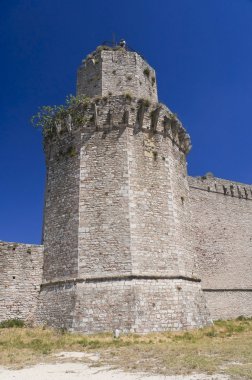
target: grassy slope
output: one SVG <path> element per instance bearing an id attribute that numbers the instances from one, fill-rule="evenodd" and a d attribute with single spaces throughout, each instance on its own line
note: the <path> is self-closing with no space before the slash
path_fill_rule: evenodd
<path id="1" fill-rule="evenodd" d="M 101 361 L 95 365 L 109 364 L 126 370 L 143 371 L 164 374 L 187 374 L 195 372 L 200 373 L 222 373 L 230 375 L 234 379 L 252 379 L 252 319 L 241 319 L 233 321 L 216 321 L 213 327 L 188 332 L 178 333 L 167 332 L 144 335 L 124 335 L 115 340 L 111 334 L 102 334 L 86 336 L 79 334 L 74 334 L 48 329 L 19 327 L 7 328 L 0 328 L 0 365 L 16 367 L 52 359 L 52 354 L 61 351 L 95 351 L 100 353 Z"/>

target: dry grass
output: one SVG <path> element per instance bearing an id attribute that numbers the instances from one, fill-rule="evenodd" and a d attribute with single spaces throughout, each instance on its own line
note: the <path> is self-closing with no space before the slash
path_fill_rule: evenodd
<path id="1" fill-rule="evenodd" d="M 88 336 L 66 333 L 49 329 L 35 328 L 0 328 L 0 365 L 12 367 L 19 367 L 25 365 L 47 360 L 51 361 L 55 352 L 66 351 L 95 351 L 100 353 L 101 361 L 95 365 L 107 364 L 132 371 L 146 371 L 151 373 L 170 374 L 209 373 L 222 373 L 230 375 L 232 379 L 252 379 L 252 320 L 241 318 L 234 321 L 218 321 L 211 327 L 189 332 L 177 333 L 168 332 L 144 335 L 131 334 L 122 336 L 115 340 L 111 334 L 101 334 Z"/>

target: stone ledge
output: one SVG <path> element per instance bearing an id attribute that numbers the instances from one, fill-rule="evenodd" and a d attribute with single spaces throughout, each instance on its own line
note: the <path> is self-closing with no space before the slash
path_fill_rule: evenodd
<path id="1" fill-rule="evenodd" d="M 106 282 L 124 281 L 139 280 L 183 280 L 193 282 L 201 282 L 201 279 L 197 278 L 182 276 L 168 276 L 156 275 L 158 276 L 152 275 L 127 275 L 123 276 L 111 276 L 87 278 L 78 278 L 66 280 L 59 280 L 41 284 L 41 290 L 45 287 L 58 285 L 62 285 L 72 283 L 75 285 L 77 283 L 85 283 Z"/>

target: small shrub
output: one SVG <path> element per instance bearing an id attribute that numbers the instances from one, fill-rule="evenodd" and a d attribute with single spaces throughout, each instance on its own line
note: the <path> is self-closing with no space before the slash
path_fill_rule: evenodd
<path id="1" fill-rule="evenodd" d="M 150 105 L 150 101 L 147 99 L 139 99 L 138 103 L 141 105 L 144 105 L 147 109 Z"/>
<path id="2" fill-rule="evenodd" d="M 242 315 L 239 316 L 235 319 L 238 321 L 244 321 L 251 320 L 251 318 L 246 317 Z"/>
<path id="3" fill-rule="evenodd" d="M 143 105 L 144 103 L 144 105 L 147 109 L 150 105 L 150 101 L 147 99 L 145 99 Z"/>
<path id="4" fill-rule="evenodd" d="M 150 74 L 150 70 L 147 66 L 143 71 L 144 75 L 149 78 Z"/>
<path id="5" fill-rule="evenodd" d="M 112 48 L 106 45 L 101 45 L 96 48 L 96 52 L 97 52 L 104 50 L 108 50 L 106 51 L 111 50 L 112 50 Z"/>
<path id="6" fill-rule="evenodd" d="M 189 332 L 186 332 L 184 333 L 172 336 L 172 340 L 176 342 L 177 341 L 186 341 L 195 342 L 196 338 L 195 338 L 194 334 L 193 334 Z"/>
<path id="7" fill-rule="evenodd" d="M 102 343 L 98 340 L 94 339 L 96 340 L 90 340 L 88 343 L 88 347 L 94 349 L 100 348 L 102 345 Z"/>
<path id="8" fill-rule="evenodd" d="M 156 81 L 155 77 L 153 76 L 151 80 L 152 84 L 153 87 Z"/>
<path id="9" fill-rule="evenodd" d="M 77 152 L 75 148 L 76 147 L 70 146 L 67 150 L 66 154 L 68 155 L 66 156 L 72 157 L 76 156 Z"/>
<path id="10" fill-rule="evenodd" d="M 154 116 L 155 112 L 155 110 L 152 110 L 150 113 L 150 117 L 152 118 Z"/>
<path id="11" fill-rule="evenodd" d="M 124 50 L 124 48 L 120 46 L 115 46 L 111 49 L 115 51 L 121 50 Z"/>
<path id="12" fill-rule="evenodd" d="M 43 135 L 46 137 L 50 137 L 53 135 L 53 131 L 55 131 L 55 123 L 65 124 L 65 120 L 71 115 L 74 124 L 81 124 L 85 121 L 85 117 L 83 113 L 83 109 L 86 109 L 91 100 L 87 96 L 83 95 L 73 96 L 71 95 L 66 98 L 65 104 L 57 106 L 43 106 L 39 108 L 39 112 L 33 116 L 32 115 L 31 121 L 32 125 L 37 128 L 42 128 Z"/>
<path id="13" fill-rule="evenodd" d="M 60 335 L 65 335 L 67 332 L 67 328 L 66 327 L 62 327 L 58 330 Z"/>
<path id="14" fill-rule="evenodd" d="M 178 120 L 178 115 L 175 113 L 170 113 L 170 115 L 169 115 L 171 120 L 174 121 Z"/>
<path id="15" fill-rule="evenodd" d="M 3 321 L 0 324 L 0 328 L 15 328 L 13 327 L 21 328 L 25 326 L 24 321 L 17 319 L 11 319 Z"/>
<path id="16" fill-rule="evenodd" d="M 213 327 L 210 331 L 206 332 L 206 334 L 205 335 L 209 337 L 216 337 L 218 335 Z"/>
<path id="17" fill-rule="evenodd" d="M 132 99 L 132 97 L 130 93 L 126 93 L 125 95 L 125 99 L 131 101 Z"/>
<path id="18" fill-rule="evenodd" d="M 241 325 L 237 326 L 232 330 L 237 333 L 242 332 L 246 330 L 246 325 L 241 324 Z"/>

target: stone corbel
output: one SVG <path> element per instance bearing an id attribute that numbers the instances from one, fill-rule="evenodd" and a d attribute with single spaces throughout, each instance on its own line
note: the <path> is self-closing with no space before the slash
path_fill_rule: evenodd
<path id="1" fill-rule="evenodd" d="M 183 145 L 185 153 L 188 154 L 192 147 L 191 140 L 189 134 L 186 133 L 184 139 Z"/>
<path id="2" fill-rule="evenodd" d="M 166 137 L 170 135 L 171 127 L 171 119 L 169 117 L 165 116 L 164 115 L 163 121 L 163 125 L 164 131 L 163 129 L 164 137 Z"/>
<path id="3" fill-rule="evenodd" d="M 128 125 L 129 123 L 129 110 L 127 109 L 124 111 L 122 123 Z"/>
<path id="4" fill-rule="evenodd" d="M 94 124 L 97 130 L 98 126 L 98 108 L 95 102 L 94 104 L 94 111 L 93 118 Z"/>
<path id="5" fill-rule="evenodd" d="M 161 109 L 159 106 L 157 109 L 156 107 L 156 109 L 152 111 L 151 118 L 151 132 L 155 133 L 157 129 L 158 122 Z"/>
<path id="6" fill-rule="evenodd" d="M 171 127 L 172 137 L 174 141 L 178 144 L 179 144 L 179 139 L 178 135 L 179 131 L 179 124 L 177 120 L 176 119 L 172 119 L 171 122 Z"/>
<path id="7" fill-rule="evenodd" d="M 138 110 L 137 115 L 136 125 L 138 125 L 140 129 L 142 128 L 144 119 L 144 116 L 146 108 L 144 104 L 142 103 L 141 103 Z"/>
<path id="8" fill-rule="evenodd" d="M 108 124 L 111 128 L 114 124 L 114 115 L 112 110 L 109 110 L 107 118 Z"/>
<path id="9" fill-rule="evenodd" d="M 71 132 L 72 128 L 72 118 L 70 114 L 69 114 L 66 119 L 66 125 L 68 132 Z"/>
<path id="10" fill-rule="evenodd" d="M 55 126 L 57 134 L 58 135 L 59 135 L 62 129 L 62 126 L 60 121 L 55 121 Z"/>
<path id="11" fill-rule="evenodd" d="M 178 137 L 180 145 L 183 146 L 185 137 L 186 137 L 186 133 L 184 129 L 181 127 L 178 132 Z"/>

